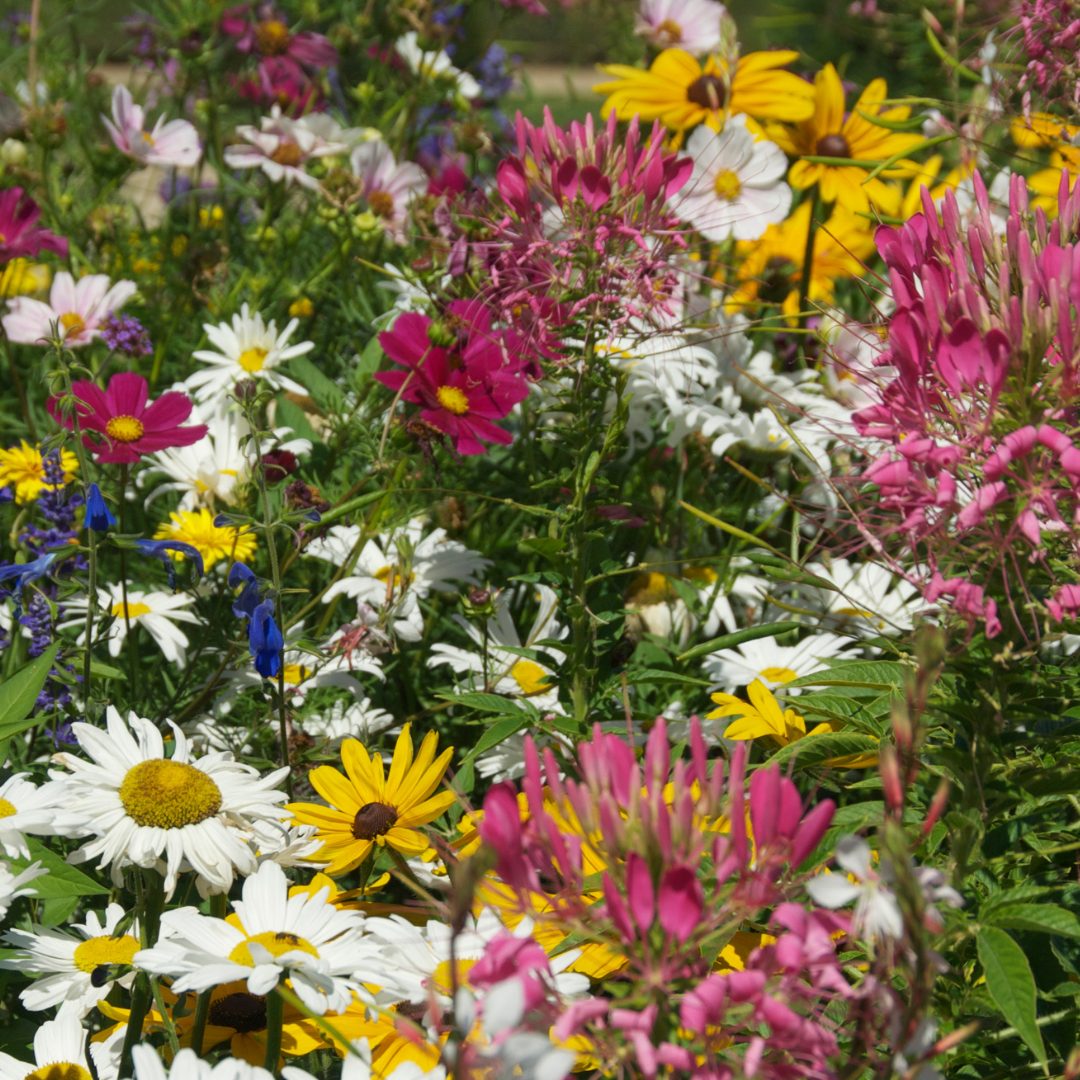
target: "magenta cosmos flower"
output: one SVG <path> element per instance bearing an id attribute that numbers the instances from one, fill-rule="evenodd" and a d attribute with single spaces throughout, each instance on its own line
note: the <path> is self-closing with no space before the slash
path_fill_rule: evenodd
<path id="1" fill-rule="evenodd" d="M 41 210 L 34 200 L 18 186 L 0 192 L 0 263 L 5 263 L 16 258 L 31 258 L 42 250 L 52 251 L 65 259 L 68 254 L 68 241 L 37 225 Z"/>
<path id="2" fill-rule="evenodd" d="M 101 463 L 131 464 L 137 462 L 141 455 L 194 444 L 207 434 L 207 425 L 182 426 L 191 414 L 192 402 L 185 394 L 169 391 L 148 406 L 148 385 L 145 379 L 133 373 L 119 373 L 112 377 L 104 392 L 94 383 L 79 380 L 73 384 L 81 430 L 95 432 L 104 437 L 105 444 L 101 445 L 89 435 L 84 435 L 84 445 L 97 451 L 96 460 Z M 57 397 L 48 401 L 48 411 L 56 421 L 69 429 L 74 429 L 73 416 L 61 414 Z"/>
<path id="3" fill-rule="evenodd" d="M 51 337 L 55 325 L 63 337 L 68 348 L 86 345 L 99 335 L 101 325 L 125 304 L 137 290 L 135 283 L 125 279 L 111 285 L 108 275 L 85 275 L 76 283 L 69 272 L 60 272 L 54 277 L 48 304 L 23 295 L 8 301 L 9 313 L 0 320 L 9 341 L 26 344 L 45 344 Z"/>
<path id="4" fill-rule="evenodd" d="M 512 442 L 512 436 L 493 422 L 505 417 L 529 392 L 519 365 L 507 363 L 501 347 L 500 333 L 485 329 L 491 320 L 476 316 L 473 305 L 455 302 L 448 312 L 443 331 L 449 335 L 456 326 L 459 341 L 451 348 L 433 344 L 429 332 L 433 320 L 415 313 L 402 314 L 391 330 L 380 334 L 379 342 L 391 360 L 411 370 L 379 373 L 375 377 L 393 391 L 400 392 L 403 399 L 421 406 L 421 419 L 450 437 L 456 450 L 463 455 L 477 455 L 486 452 L 481 440 L 507 445 Z M 487 332 L 477 332 L 481 325 Z"/>

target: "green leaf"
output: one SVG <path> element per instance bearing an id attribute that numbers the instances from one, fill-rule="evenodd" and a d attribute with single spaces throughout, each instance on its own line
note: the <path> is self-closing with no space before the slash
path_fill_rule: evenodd
<path id="1" fill-rule="evenodd" d="M 79 897 L 89 895 L 107 894 L 110 890 L 66 862 L 63 857 L 47 848 L 35 838 L 27 837 L 31 859 L 12 859 L 13 870 L 17 874 L 37 860 L 49 873 L 36 879 L 31 884 L 40 899 L 47 900 L 59 897 Z"/>
<path id="2" fill-rule="evenodd" d="M 526 708 L 521 707 L 508 699 L 497 695 L 480 692 L 471 692 L 459 695 L 438 695 L 444 700 L 452 703 L 483 711 L 515 716 L 523 714 L 528 718 L 536 711 L 526 704 Z"/>
<path id="3" fill-rule="evenodd" d="M 487 730 L 470 752 L 467 760 L 471 761 L 480 754 L 489 749 L 496 746 L 515 733 L 530 724 L 531 717 L 527 713 L 517 710 L 522 714 L 518 717 L 508 717 L 498 721 Z"/>
<path id="4" fill-rule="evenodd" d="M 343 412 L 344 400 L 344 393 L 341 387 L 327 376 L 310 360 L 305 355 L 291 359 L 288 363 L 289 371 L 304 388 L 316 403 L 329 405 L 334 412 Z"/>
<path id="5" fill-rule="evenodd" d="M 520 541 L 518 548 L 524 552 L 538 554 L 546 558 L 553 559 L 563 551 L 567 545 L 566 539 L 547 537 L 535 537 Z"/>
<path id="6" fill-rule="evenodd" d="M 982 921 L 1000 928 L 1033 931 L 1080 939 L 1080 921 L 1075 914 L 1062 907 L 1052 904 L 1038 904 L 1016 903 L 994 907 L 989 913 L 982 911 L 980 915 Z"/>
<path id="7" fill-rule="evenodd" d="M 627 681 L 631 684 L 650 682 L 675 682 L 687 685 L 695 685 L 708 687 L 713 684 L 705 680 L 662 669 L 645 668 L 628 671 Z"/>
<path id="8" fill-rule="evenodd" d="M 745 642 L 759 639 L 764 637 L 780 635 L 800 628 L 802 624 L 795 622 L 780 622 L 771 624 L 749 628 L 700 643 L 677 657 L 678 661 L 690 661 L 717 650 L 735 647 Z"/>
<path id="9" fill-rule="evenodd" d="M 1009 1024 L 1014 1027 L 1039 1061 L 1045 1064 L 1046 1054 L 1041 1033 L 1036 1021 L 1036 985 L 1027 957 L 1015 940 L 1003 930 L 993 927 L 985 927 L 979 930 L 977 937 L 978 955 L 984 969 L 988 991 Z"/>
<path id="10" fill-rule="evenodd" d="M 289 399 L 283 397 L 278 400 L 275 423 L 292 429 L 293 436 L 307 439 L 314 443 L 320 443 L 321 439 L 311 424 L 307 415 L 301 407 Z"/>
<path id="11" fill-rule="evenodd" d="M 785 688 L 812 686 L 844 686 L 886 690 L 895 687 L 902 687 L 914 669 L 907 665 L 892 661 L 852 661 L 833 664 L 828 668 L 785 684 Z"/>
<path id="12" fill-rule="evenodd" d="M 856 109 L 857 114 L 870 123 L 889 130 L 907 132 L 920 131 L 926 119 L 925 115 L 919 114 L 903 119 L 892 119 L 866 112 L 860 109 Z"/>
<path id="13" fill-rule="evenodd" d="M 35 720 L 29 715 L 34 707 L 54 662 L 59 647 L 58 643 L 51 646 L 40 656 L 23 667 L 0 685 L 0 740 L 7 739 L 33 726 Z"/>
<path id="14" fill-rule="evenodd" d="M 105 679 L 122 680 L 126 680 L 124 673 L 118 669 L 97 661 L 91 661 L 91 676 Z"/>
<path id="15" fill-rule="evenodd" d="M 808 735 L 782 748 L 769 758 L 769 765 L 775 762 L 782 765 L 794 756 L 796 768 L 804 768 L 821 763 L 834 758 L 866 754 L 876 754 L 880 748 L 879 740 L 866 735 L 852 732 L 829 732 L 816 735 Z"/>

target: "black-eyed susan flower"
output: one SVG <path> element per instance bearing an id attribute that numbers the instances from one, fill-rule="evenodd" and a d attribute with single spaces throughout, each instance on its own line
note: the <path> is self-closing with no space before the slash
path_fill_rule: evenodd
<path id="1" fill-rule="evenodd" d="M 744 113 L 756 118 L 798 122 L 813 115 L 814 88 L 793 74 L 779 69 L 799 56 L 795 51 L 755 52 L 739 58 L 733 72 L 719 56 L 709 56 L 703 65 L 681 49 L 667 49 L 656 57 L 648 71 L 621 64 L 601 65 L 601 69 L 616 80 L 596 85 L 593 91 L 608 95 L 600 113 L 605 119 L 614 110 L 621 121 L 638 116 L 645 122 L 657 120 L 676 132 L 703 124 L 720 131 L 728 114 Z"/>
<path id="2" fill-rule="evenodd" d="M 309 781 L 329 806 L 298 802 L 288 806 L 298 824 L 316 825 L 323 847 L 311 858 L 328 864 L 326 872 L 336 877 L 364 863 L 376 846 L 393 848 L 407 857 L 421 855 L 429 846 L 429 841 L 418 828 L 438 818 L 456 799 L 451 791 L 434 794 L 449 764 L 454 749 L 448 748 L 436 757 L 438 738 L 434 731 L 427 734 L 415 756 L 409 724 L 405 724 L 396 744 L 388 775 L 384 771 L 381 755 L 369 756 L 367 750 L 356 739 L 345 740 L 340 750 L 346 776 L 331 766 L 321 766 L 309 772 Z"/>
<path id="3" fill-rule="evenodd" d="M 908 150 L 923 141 L 922 134 L 897 132 L 871 122 L 860 113 L 892 121 L 906 120 L 910 114 L 909 106 L 883 108 L 882 103 L 887 97 L 887 85 L 884 79 L 875 79 L 865 89 L 850 113 L 845 113 L 845 94 L 840 78 L 832 64 L 827 64 L 816 76 L 814 87 L 814 110 L 811 116 L 793 126 L 771 125 L 767 132 L 786 152 L 796 157 L 811 156 L 872 162 L 883 161 Z M 835 202 L 849 210 L 867 212 L 871 204 L 891 214 L 896 212 L 901 198 L 897 189 L 877 178 L 868 179 L 872 166 L 835 165 L 799 160 L 789 171 L 789 183 L 796 189 L 808 189 L 817 183 L 822 201 Z M 882 175 L 892 177 L 909 175 L 914 167 L 911 163 L 898 162 L 897 168 L 886 170 Z"/>

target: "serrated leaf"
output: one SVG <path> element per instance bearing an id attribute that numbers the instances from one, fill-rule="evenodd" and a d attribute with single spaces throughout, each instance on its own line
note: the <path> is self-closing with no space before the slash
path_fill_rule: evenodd
<path id="1" fill-rule="evenodd" d="M 79 897 L 89 895 L 107 894 L 110 890 L 65 861 L 60 855 L 47 848 L 39 841 L 32 837 L 27 837 L 31 858 L 10 860 L 16 874 L 36 861 L 48 870 L 48 874 L 40 876 L 31 883 L 38 897 L 43 900 L 61 897 Z"/>
<path id="2" fill-rule="evenodd" d="M 1036 985 L 1027 957 L 1013 938 L 1003 930 L 993 927 L 984 927 L 977 932 L 977 944 L 979 959 L 983 966 L 988 991 L 1007 1021 L 1018 1033 L 1040 1062 L 1045 1064 L 1046 1054 L 1041 1032 L 1037 1024 L 1036 997 Z"/>
<path id="3" fill-rule="evenodd" d="M 531 716 L 518 710 L 521 715 L 517 717 L 508 717 L 498 721 L 485 731 L 475 746 L 469 753 L 467 760 L 470 762 L 483 752 L 496 746 L 515 733 L 530 724 Z"/>
<path id="4" fill-rule="evenodd" d="M 1050 887 L 1034 885 L 1022 885 L 993 894 L 982 901 L 979 908 L 980 916 L 985 918 L 991 910 L 1004 905 L 1010 905 L 1029 902 L 1044 896 L 1057 890 Z"/>
<path id="5" fill-rule="evenodd" d="M 536 711 L 530 707 L 523 708 L 506 698 L 497 695 L 480 692 L 472 692 L 459 695 L 438 695 L 444 700 L 452 703 L 483 711 L 516 716 L 523 714 L 527 719 Z"/>
<path id="6" fill-rule="evenodd" d="M 1076 915 L 1064 908 L 1053 904 L 1037 904 L 1017 903 L 994 907 L 990 912 L 980 911 L 980 920 L 1000 928 L 1041 932 L 1071 938 L 1080 939 L 1080 922 Z"/>
<path id="7" fill-rule="evenodd" d="M 36 722 L 30 715 L 53 665 L 60 644 L 53 644 L 41 655 L 23 667 L 0 685 L 0 740 L 8 739 L 32 726 Z"/>
<path id="8" fill-rule="evenodd" d="M 717 650 L 735 647 L 743 643 L 770 636 L 775 636 L 799 629 L 802 624 L 795 622 L 782 622 L 749 628 L 700 643 L 677 657 L 678 661 L 690 661 Z"/>
<path id="9" fill-rule="evenodd" d="M 785 689 L 808 686 L 851 686 L 885 690 L 903 686 L 905 681 L 914 671 L 910 666 L 892 661 L 853 661 L 833 664 L 828 668 L 785 684 Z"/>
<path id="10" fill-rule="evenodd" d="M 844 758 L 878 753 L 880 744 L 878 740 L 867 735 L 851 732 L 828 732 L 815 735 L 808 735 L 782 748 L 769 758 L 769 764 L 776 763 L 782 765 L 795 756 L 795 768 L 804 768 L 837 758 Z"/>

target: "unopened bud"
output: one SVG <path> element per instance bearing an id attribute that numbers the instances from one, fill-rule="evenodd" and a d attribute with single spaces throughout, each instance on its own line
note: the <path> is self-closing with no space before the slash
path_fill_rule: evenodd
<path id="1" fill-rule="evenodd" d="M 244 403 L 248 403 L 254 400 L 258 392 L 258 385 L 255 380 L 247 379 L 238 382 L 234 387 L 234 395 L 239 402 Z"/>
<path id="2" fill-rule="evenodd" d="M 25 143 L 15 138 L 7 138 L 0 146 L 0 163 L 6 166 L 21 166 L 28 157 L 28 149 Z"/>
<path id="3" fill-rule="evenodd" d="M 267 485 L 275 485 L 283 481 L 295 471 L 298 465 L 297 457 L 291 452 L 284 450 L 276 450 L 263 455 L 262 459 Z"/>
<path id="4" fill-rule="evenodd" d="M 922 837 L 927 836 L 943 813 L 948 801 L 949 787 L 949 781 L 943 777 L 928 809 L 927 815 L 922 827 Z"/>
<path id="5" fill-rule="evenodd" d="M 489 590 L 480 587 L 470 590 L 469 597 L 469 601 L 473 606 L 480 607 L 487 605 L 491 599 L 491 594 Z"/>
<path id="6" fill-rule="evenodd" d="M 879 770 L 883 785 L 886 806 L 891 810 L 898 813 L 902 810 L 904 799 L 903 787 L 900 776 L 897 754 L 893 747 L 887 745 L 882 747 L 879 756 Z"/>

